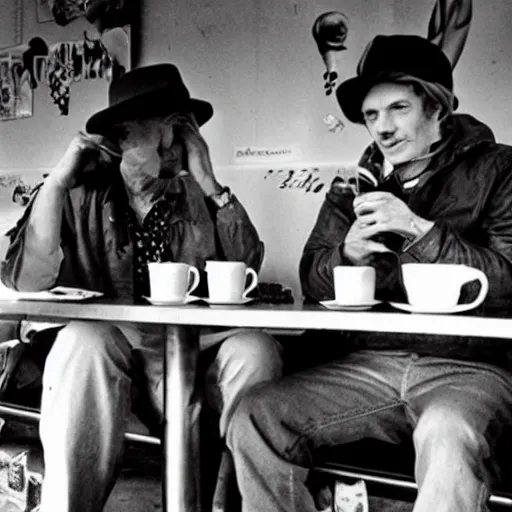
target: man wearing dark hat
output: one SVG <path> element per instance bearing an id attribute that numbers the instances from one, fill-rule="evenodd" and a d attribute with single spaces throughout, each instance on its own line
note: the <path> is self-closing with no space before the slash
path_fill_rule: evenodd
<path id="1" fill-rule="evenodd" d="M 131 70 L 109 86 L 109 107 L 91 117 L 86 124 L 88 134 L 78 134 L 28 206 L 22 219 L 11 233 L 11 243 L 2 266 L 2 279 L 8 286 L 21 290 L 45 290 L 57 285 L 74 286 L 103 292 L 108 297 L 138 301 L 149 294 L 147 263 L 154 261 L 184 262 L 203 270 L 206 260 L 238 260 L 259 271 L 263 257 L 263 244 L 243 207 L 229 188 L 220 185 L 214 174 L 207 145 L 198 129 L 214 114 L 209 102 L 191 98 L 176 66 L 167 63 Z M 59 329 L 44 366 L 40 432 L 46 460 L 41 512 L 101 512 L 117 474 L 128 416 L 132 408 L 156 435 L 162 425 L 162 342 L 165 330 L 160 326 L 73 321 Z M 233 329 L 216 332 L 201 330 L 202 357 L 199 367 L 205 367 L 206 396 L 211 406 L 219 412 L 219 432 L 223 437 L 241 395 L 254 384 L 281 376 L 280 350 L 274 338 L 257 330 Z M 220 342 L 209 349 L 206 343 Z"/>
<path id="2" fill-rule="evenodd" d="M 227 441 L 234 455 L 244 512 L 315 511 L 314 500 L 307 487 L 308 474 L 320 450 L 368 438 L 391 443 L 413 442 L 415 451 L 415 478 L 419 487 L 414 512 L 463 512 L 485 510 L 490 490 L 499 477 L 496 443 L 512 423 L 512 375 L 509 370 L 510 346 L 508 340 L 478 338 L 379 333 L 340 333 L 339 353 L 320 365 L 250 391 L 242 400 L 231 422 Z M 416 35 L 375 36 L 358 64 L 357 76 L 340 84 L 336 96 L 348 120 L 365 125 L 373 140 L 359 163 L 374 175 L 379 185 L 373 190 L 362 190 L 358 197 L 346 192 L 339 179 L 334 179 L 303 253 L 300 266 L 301 283 L 306 297 L 316 301 L 333 298 L 333 268 L 339 265 L 373 265 L 377 272 L 377 297 L 400 301 L 405 297 L 400 281 L 400 263 L 412 262 L 464 264 L 481 269 L 489 279 L 489 293 L 479 314 L 508 315 L 512 304 L 512 147 L 496 143 L 490 128 L 468 115 L 453 115 L 457 101 L 453 94 L 452 73 L 449 61 L 439 48 Z M 467 299 L 477 291 L 469 286 L 462 295 Z"/>

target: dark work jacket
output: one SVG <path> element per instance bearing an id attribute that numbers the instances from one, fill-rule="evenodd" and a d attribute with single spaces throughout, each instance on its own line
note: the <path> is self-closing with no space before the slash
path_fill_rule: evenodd
<path id="1" fill-rule="evenodd" d="M 410 191 L 405 191 L 394 174 L 384 179 L 382 175 L 382 155 L 374 143 L 365 152 L 359 164 L 372 172 L 380 184 L 375 190 L 387 190 L 404 200 L 412 211 L 423 218 L 434 221 L 434 227 L 423 237 L 412 243 L 394 234 L 384 234 L 382 241 L 395 252 L 374 255 L 371 264 L 377 269 L 377 299 L 403 302 L 407 298 L 401 282 L 400 265 L 408 262 L 465 264 L 482 270 L 489 279 L 489 293 L 483 305 L 469 314 L 508 317 L 512 311 L 512 146 L 497 144 L 490 129 L 469 115 L 454 115 L 447 119 L 443 126 L 442 150 L 435 156 L 424 173 L 419 184 Z M 317 301 L 334 298 L 333 268 L 338 265 L 351 265 L 343 255 L 344 239 L 355 218 L 352 205 L 354 196 L 343 192 L 339 187 L 331 186 L 304 249 L 300 264 L 301 285 L 306 298 Z M 493 362 L 508 366 L 507 358 L 511 341 L 504 340 L 404 334 L 357 333 L 349 336 L 357 347 L 388 349 L 404 349 L 427 354 Z M 472 283 L 463 288 L 461 302 L 471 301 L 478 291 L 478 284 Z"/>

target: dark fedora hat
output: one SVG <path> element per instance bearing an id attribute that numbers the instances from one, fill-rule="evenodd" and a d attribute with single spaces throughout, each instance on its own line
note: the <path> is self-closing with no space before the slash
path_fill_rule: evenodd
<path id="1" fill-rule="evenodd" d="M 451 63 L 446 55 L 438 46 L 419 36 L 413 35 L 378 35 L 367 46 L 357 66 L 357 75 L 341 83 L 336 90 L 337 100 L 346 118 L 355 123 L 363 123 L 361 108 L 365 97 L 372 87 L 378 83 L 388 81 L 391 74 L 403 74 L 424 81 L 441 85 L 453 94 L 453 79 Z M 454 109 L 457 105 L 457 101 L 454 97 Z"/>
<path id="2" fill-rule="evenodd" d="M 178 69 L 175 65 L 166 63 L 153 65 L 137 68 L 126 73 L 110 84 L 108 96 L 109 106 L 91 116 L 86 124 L 86 129 L 89 133 L 106 134 L 113 124 L 124 120 L 161 114 L 166 115 L 178 110 L 188 110 L 194 114 L 199 125 L 206 123 L 213 115 L 212 105 L 208 102 L 191 97 Z"/>

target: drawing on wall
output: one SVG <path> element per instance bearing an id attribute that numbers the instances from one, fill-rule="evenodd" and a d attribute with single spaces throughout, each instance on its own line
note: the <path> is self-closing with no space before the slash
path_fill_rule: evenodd
<path id="1" fill-rule="evenodd" d="M 331 95 L 336 85 L 338 74 L 336 67 L 336 53 L 346 49 L 345 43 L 348 33 L 348 18 L 343 12 L 331 11 L 322 14 L 315 20 L 312 30 L 313 37 L 317 45 L 318 50 L 324 62 L 326 70 L 323 75 L 325 94 Z"/>
<path id="2" fill-rule="evenodd" d="M 123 72 L 130 69 L 130 31 L 138 13 L 138 2 L 134 0 L 47 0 L 53 19 L 59 26 L 66 26 L 78 17 L 85 17 L 98 34 L 103 44 L 120 67 L 120 72 L 114 74 L 114 79 Z"/>
<path id="3" fill-rule="evenodd" d="M 324 123 L 327 127 L 330 132 L 336 134 L 341 132 L 345 126 L 341 119 L 338 118 L 338 117 L 331 113 L 329 113 L 323 117 L 323 121 Z"/>
<path id="4" fill-rule="evenodd" d="M 428 24 L 426 38 L 437 45 L 445 52 L 454 69 L 464 49 L 472 18 L 472 0 L 435 0 Z M 312 33 L 326 70 L 323 75 L 325 92 L 327 96 L 331 95 L 336 86 L 339 77 L 338 64 L 339 53 L 346 49 L 345 43 L 348 35 L 348 25 L 349 19 L 347 15 L 338 11 L 328 11 L 317 17 L 313 24 Z M 343 122 L 334 115 L 330 113 L 323 117 L 323 121 L 330 133 L 340 133 L 344 126 Z"/>
<path id="5" fill-rule="evenodd" d="M 21 217 L 24 208 L 27 204 L 32 194 L 39 184 L 43 181 L 44 177 L 41 173 L 31 171 L 17 174 L 4 174 L 0 175 L 0 241 L 9 230 L 14 227 L 17 221 Z"/>
<path id="6" fill-rule="evenodd" d="M 55 22 L 59 25 L 63 26 L 67 25 L 76 18 L 84 16 L 89 22 L 97 27 L 100 33 L 106 29 L 129 24 L 132 20 L 133 9 L 135 2 L 126 0 L 47 0 L 49 9 Z"/>
<path id="7" fill-rule="evenodd" d="M 28 44 L 10 49 L 0 54 L 0 87 L 1 93 L 0 120 L 10 120 L 33 116 L 33 91 L 41 85 L 46 88 L 53 102 L 61 115 L 68 115 L 70 106 L 71 90 L 72 84 L 82 80 L 103 79 L 112 80 L 115 62 L 99 39 L 89 39 L 85 33 L 83 40 L 58 42 L 49 45 L 40 37 L 33 38 Z"/>
<path id="8" fill-rule="evenodd" d="M 50 97 L 61 115 L 68 115 L 71 103 L 71 90 L 73 83 L 86 79 L 104 78 L 110 81 L 115 80 L 131 68 L 131 28 L 138 5 L 137 0 L 35 0 L 37 22 L 42 23 L 53 22 L 61 26 L 66 26 L 79 17 L 85 17 L 92 30 L 85 30 L 82 39 L 70 41 L 60 41 L 50 45 L 39 36 L 32 37 L 27 44 L 22 45 L 21 41 L 0 51 L 0 121 L 13 120 L 32 117 L 34 107 L 34 90 L 41 84 L 47 87 Z"/>
<path id="9" fill-rule="evenodd" d="M 22 55 L 18 54 L 13 54 L 9 53 L 0 53 L 0 120 L 4 121 L 20 119 L 33 116 L 33 92 L 28 74 L 24 72 L 24 67 Z"/>
<path id="10" fill-rule="evenodd" d="M 468 34 L 472 17 L 472 0 L 436 0 L 429 22 L 427 35 L 427 39 L 441 47 L 448 57 L 454 69 L 464 48 Z"/>

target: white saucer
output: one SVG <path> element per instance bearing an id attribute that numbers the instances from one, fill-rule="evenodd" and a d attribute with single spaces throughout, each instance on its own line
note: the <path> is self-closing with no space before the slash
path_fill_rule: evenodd
<path id="1" fill-rule="evenodd" d="M 246 304 L 255 300 L 255 298 L 251 297 L 244 297 L 244 298 L 234 301 L 214 301 L 209 298 L 203 298 L 201 299 L 210 305 L 215 306 L 231 306 L 242 305 Z"/>
<path id="2" fill-rule="evenodd" d="M 414 306 L 410 304 L 393 302 L 389 302 L 390 305 L 398 309 L 409 312 L 413 313 L 434 314 L 452 314 L 467 311 L 476 307 L 472 304 L 459 304 L 455 306 L 448 308 L 441 308 L 435 305 L 429 306 Z"/>
<path id="3" fill-rule="evenodd" d="M 177 306 L 186 305 L 190 303 L 195 301 L 202 300 L 200 297 L 189 295 L 184 300 L 180 301 L 175 301 L 159 299 L 154 299 L 150 297 L 144 296 L 142 297 L 149 302 L 154 305 L 161 306 Z"/>
<path id="4" fill-rule="evenodd" d="M 320 302 L 323 306 L 331 310 L 342 311 L 362 311 L 370 309 L 376 305 L 381 303 L 383 301 L 375 300 L 368 303 L 362 304 L 343 304 L 339 303 L 335 300 L 331 300 L 321 301 Z"/>

